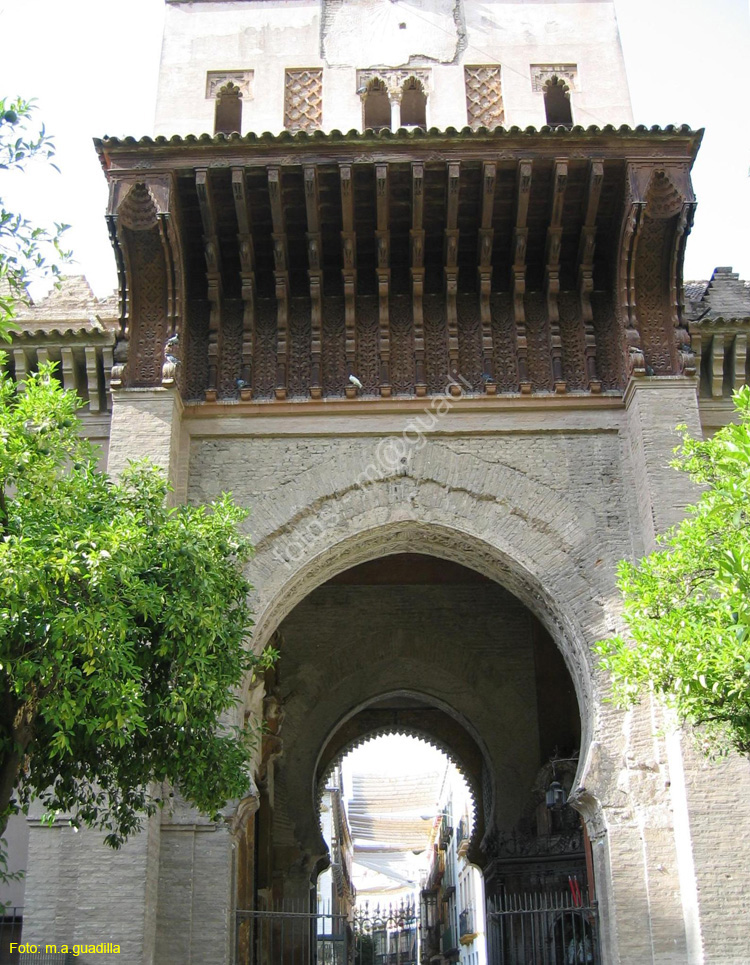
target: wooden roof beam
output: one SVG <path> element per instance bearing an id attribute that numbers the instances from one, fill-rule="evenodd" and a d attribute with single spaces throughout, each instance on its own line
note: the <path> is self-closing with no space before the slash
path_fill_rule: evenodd
<path id="1" fill-rule="evenodd" d="M 560 288 L 559 267 L 562 233 L 562 219 L 564 200 L 568 176 L 568 164 L 566 160 L 558 160 L 554 164 L 550 221 L 547 231 L 545 261 L 545 289 L 550 330 L 550 344 L 554 390 L 559 394 L 565 393 L 566 385 L 563 375 L 562 344 L 560 331 L 559 308 L 559 292 Z"/>
<path id="2" fill-rule="evenodd" d="M 457 309 L 458 251 L 459 232 L 458 227 L 458 211 L 460 184 L 460 162 L 452 161 L 447 163 L 447 174 L 448 184 L 444 253 L 444 269 L 446 300 L 446 316 L 447 320 L 450 386 L 451 393 L 457 395 L 462 391 L 455 379 L 459 374 L 459 351 Z"/>
<path id="3" fill-rule="evenodd" d="M 307 224 L 308 273 L 310 289 L 311 307 L 311 375 L 310 394 L 313 399 L 322 399 L 322 291 L 323 280 L 322 263 L 322 241 L 320 227 L 320 199 L 317 169 L 315 165 L 305 165 L 304 170 L 304 177 Z"/>
<path id="4" fill-rule="evenodd" d="M 586 365 L 590 391 L 597 394 L 601 392 L 602 384 L 598 376 L 596 362 L 596 341 L 593 323 L 593 311 L 591 303 L 591 294 L 593 290 L 593 277 L 596 234 L 596 220 L 604 176 L 604 169 L 602 161 L 592 161 L 590 165 L 585 208 L 584 222 L 581 232 L 578 255 L 578 288 L 582 317 L 584 328 Z"/>
<path id="5" fill-rule="evenodd" d="M 252 389 L 255 330 L 255 263 L 250 204 L 245 179 L 244 168 L 234 167 L 232 171 L 232 185 L 238 229 L 238 239 L 240 258 L 241 291 L 244 307 L 243 316 L 242 355 L 240 377 L 238 385 L 240 397 L 244 402 L 252 399 Z"/>
<path id="6" fill-rule="evenodd" d="M 512 289 L 520 390 L 522 394 L 531 394 L 531 389 L 528 370 L 528 352 L 524 298 L 526 287 L 526 256 L 528 235 L 527 220 L 532 177 L 532 161 L 528 159 L 519 161 L 516 200 L 516 219 L 513 237 Z"/>
<path id="7" fill-rule="evenodd" d="M 410 232 L 411 250 L 411 269 L 413 304 L 415 367 L 416 371 L 415 390 L 417 396 L 422 397 L 426 395 L 424 326 L 423 309 L 424 277 L 424 256 L 425 234 L 423 226 L 424 192 L 424 165 L 420 161 L 411 164 L 412 178 L 412 224 Z"/>
<path id="8" fill-rule="evenodd" d="M 378 342 L 381 398 L 391 396 L 390 369 L 390 333 L 389 310 L 390 268 L 389 199 L 388 164 L 376 164 L 376 199 L 377 221 L 376 237 L 377 251 L 377 268 L 379 308 L 379 337 Z"/>
<path id="9" fill-rule="evenodd" d="M 281 402 L 287 398 L 288 359 L 289 349 L 288 318 L 289 314 L 289 290 L 288 247 L 282 199 L 282 185 L 281 168 L 277 166 L 269 166 L 267 170 L 269 195 L 273 226 L 272 237 L 274 256 L 275 291 L 277 302 L 277 358 L 275 396 Z"/>
<path id="10" fill-rule="evenodd" d="M 209 169 L 197 169 L 195 173 L 197 193 L 203 229 L 203 239 L 206 264 L 207 292 L 210 305 L 208 347 L 208 386 L 205 391 L 205 401 L 215 402 L 218 395 L 218 369 L 221 352 L 222 333 L 221 328 L 221 305 L 222 293 L 220 253 L 217 230 L 216 207 Z"/>
<path id="11" fill-rule="evenodd" d="M 492 276 L 492 254 L 494 238 L 494 230 L 492 226 L 496 183 L 496 164 L 492 162 L 484 162 L 482 172 L 481 224 L 479 230 L 479 268 L 480 317 L 482 330 L 482 358 L 483 362 L 482 375 L 485 392 L 489 395 L 494 395 L 498 392 L 494 366 L 494 350 L 492 332 L 490 299 Z"/>
<path id="12" fill-rule="evenodd" d="M 357 283 L 356 260 L 356 236 L 354 228 L 354 191 L 351 164 L 340 164 L 339 168 L 342 217 L 342 271 L 344 290 L 347 375 L 355 375 L 357 345 L 356 334 L 356 291 Z M 357 393 L 356 387 L 348 381 L 345 390 L 347 397 L 354 398 Z"/>

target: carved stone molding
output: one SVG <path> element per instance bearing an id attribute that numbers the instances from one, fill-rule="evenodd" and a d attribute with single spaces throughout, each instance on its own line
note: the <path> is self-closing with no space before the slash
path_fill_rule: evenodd
<path id="1" fill-rule="evenodd" d="M 492 65 L 465 66 L 464 72 L 468 121 L 471 126 L 492 128 L 503 125 L 504 111 L 501 82 L 501 67 Z"/>
<path id="2" fill-rule="evenodd" d="M 216 99 L 219 91 L 229 83 L 235 85 L 239 90 L 243 100 L 253 99 L 253 89 L 254 70 L 238 70 L 236 71 L 207 71 L 205 99 Z"/>
<path id="3" fill-rule="evenodd" d="M 577 65 L 573 64 L 531 64 L 531 75 L 532 91 L 537 92 L 543 92 L 547 84 L 555 77 L 564 82 L 571 92 L 579 89 L 578 84 Z"/>

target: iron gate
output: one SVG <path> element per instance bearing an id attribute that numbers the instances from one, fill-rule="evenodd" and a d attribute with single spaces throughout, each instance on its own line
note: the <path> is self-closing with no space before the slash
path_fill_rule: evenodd
<path id="1" fill-rule="evenodd" d="M 382 909 L 378 906 L 372 913 L 366 905 L 364 909 L 356 911 L 354 918 L 354 965 L 420 965 L 419 919 L 414 904 L 403 904 Z"/>
<path id="2" fill-rule="evenodd" d="M 236 911 L 235 965 L 420 965 L 419 920 L 415 907 L 410 904 L 370 911 L 367 907 L 354 913 L 351 919 L 342 914 L 281 910 Z"/>
<path id="3" fill-rule="evenodd" d="M 501 895 L 488 902 L 488 948 L 490 965 L 601 965 L 597 906 L 579 891 L 571 894 L 530 893 Z"/>
<path id="4" fill-rule="evenodd" d="M 235 965 L 351 965 L 352 929 L 345 915 L 279 910 L 236 911 L 235 952 Z"/>

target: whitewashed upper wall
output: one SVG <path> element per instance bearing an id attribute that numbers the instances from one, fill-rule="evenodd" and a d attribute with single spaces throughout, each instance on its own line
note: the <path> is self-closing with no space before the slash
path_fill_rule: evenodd
<path id="1" fill-rule="evenodd" d="M 573 122 L 583 126 L 632 123 L 630 101 L 613 2 L 598 0 L 571 2 L 541 2 L 534 0 L 232 0 L 167 1 L 155 129 L 157 135 L 213 133 L 215 101 L 206 96 L 208 71 L 253 71 L 251 90 L 243 99 L 242 133 L 284 130 L 284 70 L 291 68 L 323 68 L 323 130 L 363 128 L 362 105 L 358 92 L 357 69 L 416 67 L 429 70 L 427 126 L 461 128 L 467 124 L 464 65 L 500 65 L 506 126 L 540 126 L 546 123 L 542 93 L 532 90 L 532 65 L 576 65 L 577 75 L 571 97 Z"/>

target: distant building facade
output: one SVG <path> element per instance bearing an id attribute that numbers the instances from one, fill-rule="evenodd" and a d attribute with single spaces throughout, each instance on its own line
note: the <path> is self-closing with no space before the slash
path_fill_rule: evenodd
<path id="1" fill-rule="evenodd" d="M 97 955 L 100 965 L 126 960 L 133 965 L 270 965 L 237 940 L 237 912 L 312 901 L 318 876 L 331 861 L 319 825 L 318 787 L 349 748 L 376 733 L 415 733 L 447 751 L 466 777 L 475 807 L 465 858 L 482 871 L 487 898 L 556 894 L 574 877 L 599 907 L 591 916 L 603 963 L 741 965 L 750 946 L 744 871 L 750 859 L 750 775 L 742 759 L 708 764 L 650 701 L 625 714 L 612 708 L 592 644 L 622 627 L 614 574 L 618 559 L 640 557 L 696 497 L 688 482 L 668 470 L 678 422 L 707 433 L 728 418 L 730 388 L 747 380 L 748 287 L 726 268 L 683 296 L 682 259 L 696 204 L 689 177 L 701 135 L 683 128 L 634 129 L 612 2 L 428 0 L 420 5 L 370 0 L 168 0 L 155 138 L 106 138 L 95 143 L 110 187 L 108 217 L 120 279 L 119 302 L 96 303 L 80 279 L 22 315 L 8 364 L 18 380 L 47 357 L 59 362 L 61 379 L 88 399 L 82 429 L 102 444 L 108 470 L 117 475 L 130 457 L 149 456 L 167 472 L 177 501 L 203 502 L 228 489 L 252 511 L 255 648 L 273 641 L 282 654 L 273 676 L 244 690 L 236 717 L 267 722 L 247 796 L 215 824 L 181 802 L 160 813 L 118 854 L 108 852 L 94 833 L 30 821 L 23 933 L 55 942 L 118 941 L 123 956 Z M 567 760 L 565 818 L 545 819 L 549 761 Z M 567 951 L 587 962 L 589 933 L 578 944 L 557 924 Z M 165 357 L 165 342 L 178 334 L 177 364 Z"/>

